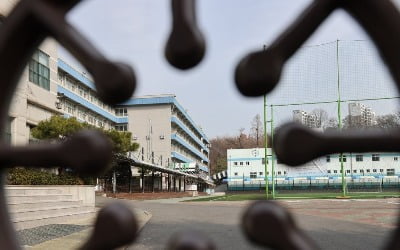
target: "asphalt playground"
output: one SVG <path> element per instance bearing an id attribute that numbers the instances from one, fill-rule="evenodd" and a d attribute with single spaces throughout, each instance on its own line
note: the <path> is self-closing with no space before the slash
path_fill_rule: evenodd
<path id="1" fill-rule="evenodd" d="M 297 224 L 323 249 L 333 250 L 349 249 L 353 250 L 382 249 L 396 225 L 399 208 L 400 199 L 383 199 L 363 200 L 357 199 L 307 200 L 306 199 L 278 201 L 290 210 L 294 217 Z M 172 235 L 187 230 L 195 230 L 203 233 L 214 241 L 218 249 L 262 249 L 246 241 L 240 226 L 241 215 L 251 202 L 241 201 L 234 202 L 228 201 L 194 202 L 174 202 L 167 200 L 137 202 L 135 206 L 141 209 L 147 209 L 153 216 L 143 229 L 138 240 L 130 249 L 163 249 Z"/>
<path id="2" fill-rule="evenodd" d="M 321 200 L 313 199 L 285 200 L 277 201 L 290 210 L 297 224 L 323 249 L 331 250 L 348 249 L 355 250 L 382 249 L 396 225 L 399 209 L 400 199 L 394 198 L 386 199 L 371 199 L 367 200 L 359 199 L 327 199 Z M 136 214 L 141 226 L 139 237 L 131 246 L 124 247 L 127 249 L 164 249 L 173 235 L 179 232 L 194 230 L 207 236 L 214 242 L 218 249 L 240 250 L 247 249 L 262 249 L 246 240 L 239 225 L 243 213 L 251 202 L 245 201 L 218 201 L 196 202 L 180 202 L 191 198 L 174 198 L 144 201 L 130 200 L 123 200 Z M 70 221 L 67 227 L 63 227 L 64 235 L 54 235 L 45 241 L 35 244 L 34 239 L 26 238 L 31 245 L 26 246 L 27 249 L 76 249 L 90 234 L 92 220 L 84 223 Z M 97 197 L 96 203 L 98 207 L 116 200 L 111 198 Z M 46 231 L 46 227 L 39 229 L 32 229 L 30 233 L 35 232 L 38 238 L 37 232 Z M 65 235 L 66 230 L 77 230 Z"/>

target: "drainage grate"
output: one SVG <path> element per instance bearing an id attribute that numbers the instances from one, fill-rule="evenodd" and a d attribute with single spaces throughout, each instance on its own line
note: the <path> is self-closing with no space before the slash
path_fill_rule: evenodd
<path id="1" fill-rule="evenodd" d="M 46 241 L 65 236 L 78 232 L 90 227 L 89 225 L 83 225 L 61 224 L 50 224 L 29 229 L 25 229 L 17 232 L 17 236 L 19 240 L 21 245 L 32 246 Z"/>

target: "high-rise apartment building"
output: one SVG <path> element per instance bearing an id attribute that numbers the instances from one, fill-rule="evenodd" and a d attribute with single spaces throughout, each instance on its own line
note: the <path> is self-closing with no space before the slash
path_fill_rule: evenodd
<path id="1" fill-rule="evenodd" d="M 320 124 L 318 121 L 317 116 L 314 114 L 310 114 L 304 111 L 300 110 L 293 110 L 293 121 L 301 124 L 310 128 L 318 128 L 318 124 Z"/>
<path id="2" fill-rule="evenodd" d="M 376 125 L 376 115 L 371 108 L 361 103 L 349 103 L 348 106 L 349 114 L 348 119 L 349 117 L 349 128 L 356 128 L 371 127 L 375 125 Z"/>

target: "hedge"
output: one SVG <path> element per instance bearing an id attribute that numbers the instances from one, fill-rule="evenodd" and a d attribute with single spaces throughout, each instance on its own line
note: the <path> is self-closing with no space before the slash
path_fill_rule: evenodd
<path id="1" fill-rule="evenodd" d="M 13 168 L 8 171 L 7 178 L 7 184 L 10 185 L 83 185 L 87 184 L 92 185 L 94 184 L 94 178 L 81 178 L 77 176 L 71 174 L 65 173 L 58 175 L 49 172 L 36 169 L 24 168 Z"/>

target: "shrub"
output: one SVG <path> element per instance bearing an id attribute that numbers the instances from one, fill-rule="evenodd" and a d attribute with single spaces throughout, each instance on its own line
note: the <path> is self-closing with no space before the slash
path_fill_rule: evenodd
<path id="1" fill-rule="evenodd" d="M 45 171 L 37 170 L 39 169 L 21 168 L 13 168 L 8 171 L 7 177 L 7 184 L 12 185 L 79 185 L 86 184 L 84 180 L 83 180 L 77 176 L 67 173 L 65 173 L 58 175 Z M 91 178 L 84 178 L 89 180 Z"/>

